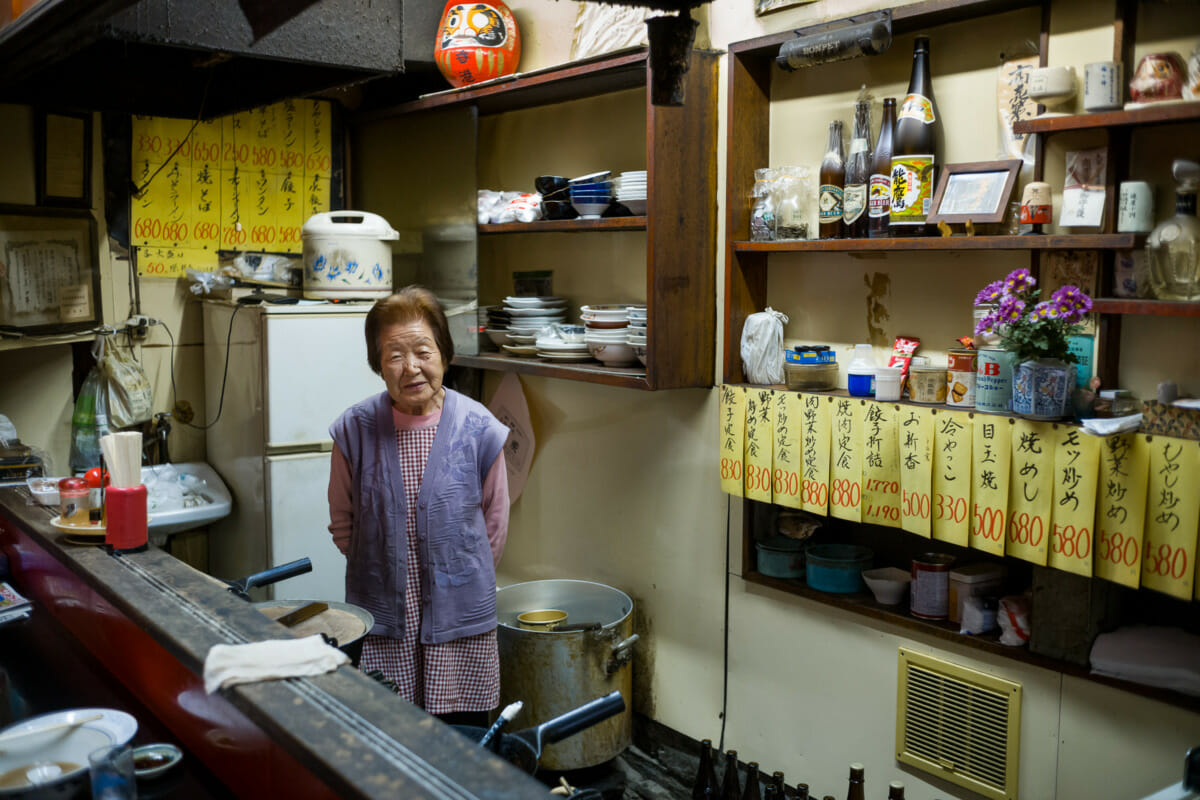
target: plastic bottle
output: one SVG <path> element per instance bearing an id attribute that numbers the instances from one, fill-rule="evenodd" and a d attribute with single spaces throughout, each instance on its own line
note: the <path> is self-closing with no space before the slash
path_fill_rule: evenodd
<path id="1" fill-rule="evenodd" d="M 847 367 L 847 377 L 849 395 L 864 397 L 873 396 L 875 392 L 875 380 L 877 367 L 870 344 L 856 344 L 853 357 Z"/>
<path id="2" fill-rule="evenodd" d="M 98 438 L 109 433 L 107 410 L 106 383 L 98 367 L 93 367 L 84 381 L 74 407 L 72 422 L 71 448 L 69 462 L 72 473 L 81 474 L 92 468 L 101 466 L 101 451 Z"/>

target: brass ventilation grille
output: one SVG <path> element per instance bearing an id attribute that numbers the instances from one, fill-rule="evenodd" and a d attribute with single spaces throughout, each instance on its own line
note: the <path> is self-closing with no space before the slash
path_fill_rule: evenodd
<path id="1" fill-rule="evenodd" d="M 897 760 L 994 800 L 1017 800 L 1017 789 L 1021 685 L 906 649 L 900 648 L 899 655 L 896 742 Z"/>

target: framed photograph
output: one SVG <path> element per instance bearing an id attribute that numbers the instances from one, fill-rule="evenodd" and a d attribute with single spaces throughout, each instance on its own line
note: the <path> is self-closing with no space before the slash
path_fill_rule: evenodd
<path id="1" fill-rule="evenodd" d="M 0 205 L 0 336 L 5 332 L 28 334 L 68 333 L 95 327 L 100 320 L 100 289 L 95 220 L 90 211 Z"/>
<path id="2" fill-rule="evenodd" d="M 91 208 L 91 174 L 92 118 L 90 113 L 38 111 L 35 115 L 35 146 L 37 205 L 86 208 Z"/>
<path id="3" fill-rule="evenodd" d="M 975 224 L 986 223 L 997 223 L 1002 221 L 1022 162 L 1018 159 L 996 161 L 950 164 L 944 166 L 932 203 L 932 211 L 927 218 L 928 222 L 964 223 L 968 220 Z"/>
<path id="4" fill-rule="evenodd" d="M 817 0 L 754 0 L 755 13 L 759 16 L 783 9 L 812 3 Z"/>

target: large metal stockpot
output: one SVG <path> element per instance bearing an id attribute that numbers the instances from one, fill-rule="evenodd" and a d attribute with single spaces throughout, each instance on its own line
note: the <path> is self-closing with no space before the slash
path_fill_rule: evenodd
<path id="1" fill-rule="evenodd" d="M 633 602 L 629 596 L 613 587 L 586 581 L 559 579 L 514 584 L 497 590 L 498 633 L 501 679 L 501 707 L 518 700 L 524 703 L 521 713 L 508 725 L 513 730 L 534 726 L 615 690 L 622 692 L 627 710 L 562 741 L 544 747 L 540 761 L 541 769 L 563 771 L 597 765 L 614 757 L 628 747 L 632 739 L 632 647 L 637 638 L 632 632 Z M 521 629 L 517 621 L 518 614 L 538 609 L 556 609 L 568 612 L 565 627 L 549 631 Z"/>

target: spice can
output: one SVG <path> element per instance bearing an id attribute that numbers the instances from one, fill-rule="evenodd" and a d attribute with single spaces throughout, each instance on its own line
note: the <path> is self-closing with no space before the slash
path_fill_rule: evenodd
<path id="1" fill-rule="evenodd" d="M 1013 370 L 1015 363 L 1015 354 L 1001 348 L 981 348 L 978 352 L 978 364 L 976 376 L 975 407 L 980 411 L 996 413 L 1005 413 L 1011 411 Z"/>
<path id="2" fill-rule="evenodd" d="M 947 395 L 947 371 L 943 366 L 923 365 L 911 365 L 908 381 L 910 400 L 917 403 L 938 404 L 945 403 Z"/>
<path id="3" fill-rule="evenodd" d="M 977 358 L 977 350 L 964 348 L 962 349 L 952 349 L 948 351 L 947 380 L 947 392 L 946 405 L 971 408 L 975 406 Z"/>
<path id="4" fill-rule="evenodd" d="M 953 556 L 934 553 L 927 553 L 913 559 L 911 565 L 910 612 L 915 616 L 927 619 L 946 619 L 948 615 L 949 572 L 954 560 Z"/>

